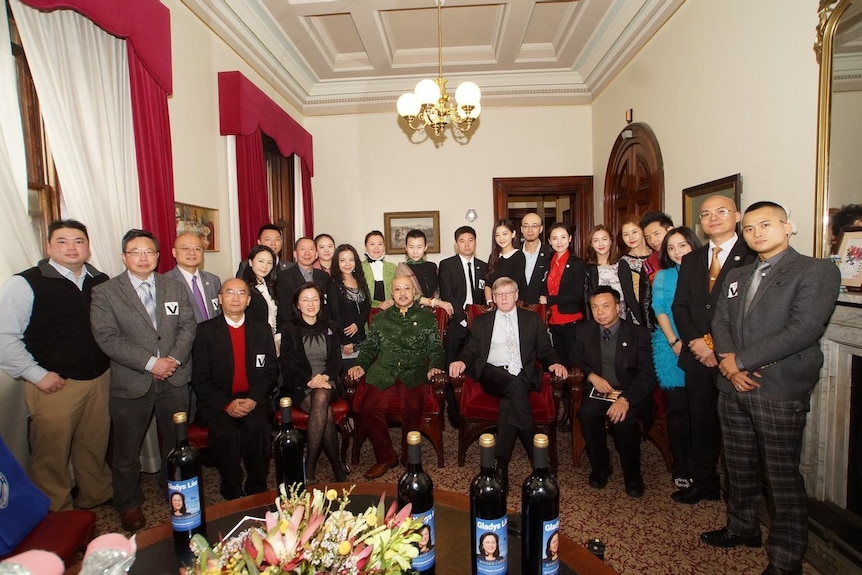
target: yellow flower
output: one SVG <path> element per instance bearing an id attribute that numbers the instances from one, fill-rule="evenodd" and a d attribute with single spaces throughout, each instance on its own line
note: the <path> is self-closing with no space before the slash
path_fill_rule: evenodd
<path id="1" fill-rule="evenodd" d="M 336 500 L 338 496 L 337 492 L 333 489 L 329 489 L 326 493 L 326 499 L 331 502 Z"/>
<path id="2" fill-rule="evenodd" d="M 376 527 L 377 523 L 377 518 L 375 514 L 369 514 L 366 518 L 366 522 L 369 527 Z"/>
<path id="3" fill-rule="evenodd" d="M 343 541 L 339 544 L 338 551 L 339 555 L 346 556 L 350 552 L 352 548 L 352 544 L 348 541 Z"/>

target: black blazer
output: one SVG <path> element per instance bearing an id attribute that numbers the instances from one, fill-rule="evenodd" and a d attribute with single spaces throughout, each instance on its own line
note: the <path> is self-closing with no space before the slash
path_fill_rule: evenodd
<path id="1" fill-rule="evenodd" d="M 529 283 L 525 283 L 524 287 L 520 292 L 520 299 L 527 305 L 539 303 L 539 298 L 542 294 L 542 289 L 549 267 L 550 260 L 554 253 L 553 249 L 547 243 L 541 243 L 536 264 L 529 279 Z"/>
<path id="2" fill-rule="evenodd" d="M 628 400 L 631 409 L 642 402 L 651 407 L 651 395 L 657 384 L 652 356 L 650 331 L 645 328 L 621 319 L 617 337 L 617 344 L 615 352 L 615 373 L 622 396 Z M 600 328 L 596 321 L 590 320 L 576 324 L 576 337 L 573 356 L 575 366 L 583 371 L 585 385 L 583 391 L 586 397 L 593 386 L 587 382 L 588 376 L 594 372 L 602 376 Z"/>
<path id="3" fill-rule="evenodd" d="M 450 324 L 458 324 L 467 318 L 464 309 L 467 293 L 467 280 L 460 256 L 456 255 L 441 261 L 439 267 L 439 279 L 440 299 L 451 303 L 454 309 L 454 313 L 450 320 Z M 474 280 L 476 284 L 473 295 L 473 303 L 481 305 L 485 304 L 484 286 L 487 263 L 474 257 L 473 266 Z"/>
<path id="4" fill-rule="evenodd" d="M 295 320 L 284 324 L 282 333 L 281 354 L 279 358 L 283 379 L 283 384 L 280 390 L 280 396 L 288 395 L 292 398 L 295 406 L 299 405 L 305 397 L 308 382 L 313 375 L 310 363 L 306 355 L 303 343 L 302 328 Z M 327 358 L 324 372 L 330 379 L 341 396 L 339 375 L 342 370 L 342 361 L 337 328 L 335 324 L 331 322 L 326 326 Z"/>
<path id="5" fill-rule="evenodd" d="M 521 361 L 523 368 L 522 375 L 531 385 L 533 390 L 540 391 L 542 386 L 542 372 L 536 369 L 537 359 L 545 368 L 556 363 L 560 363 L 552 346 L 542 319 L 534 312 L 516 307 L 517 314 Z M 487 362 L 496 315 L 496 311 L 490 311 L 475 317 L 472 322 L 470 334 L 463 350 L 458 359 L 467 365 L 469 375 L 477 381 Z"/>
<path id="6" fill-rule="evenodd" d="M 251 298 L 250 303 L 246 310 L 246 317 L 255 319 L 257 321 L 269 325 L 269 311 L 267 302 L 263 295 L 257 290 L 255 286 L 250 286 L 250 294 Z"/>
<path id="7" fill-rule="evenodd" d="M 688 342 L 711 332 L 711 326 L 722 284 L 730 271 L 754 262 L 755 256 L 749 249 L 744 240 L 740 237 L 731 249 L 718 277 L 713 290 L 709 292 L 709 276 L 708 272 L 711 253 L 708 243 L 683 257 L 676 291 L 672 307 L 675 322 L 683 344 L 678 363 L 679 367 L 687 371 L 706 371 L 715 368 L 708 368 L 696 359 L 687 346 Z"/>
<path id="8" fill-rule="evenodd" d="M 231 392 L 234 370 L 233 352 L 227 324 L 223 314 L 199 324 L 193 350 L 192 384 L 197 396 L 196 423 L 206 426 L 210 419 L 222 411 L 236 397 Z M 275 388 L 278 375 L 278 368 L 272 331 L 269 324 L 246 316 L 245 322 L 246 352 L 246 370 L 250 389 L 244 396 L 255 400 L 259 406 L 268 409 L 268 397 Z"/>
<path id="9" fill-rule="evenodd" d="M 579 313 L 586 314 L 586 308 L 584 296 L 585 274 L 585 262 L 573 254 L 570 254 L 561 278 L 558 294 L 554 296 L 548 295 L 547 278 L 547 273 L 542 284 L 542 293 L 547 299 L 547 305 L 557 305 L 561 313 L 570 314 Z M 550 271 L 551 262 L 547 266 Z"/>
<path id="10" fill-rule="evenodd" d="M 277 324 L 280 331 L 286 323 L 291 321 L 292 313 L 291 309 L 293 297 L 297 289 L 306 282 L 298 264 L 278 272 L 277 281 L 277 289 L 279 305 Z M 337 326 L 340 322 L 339 293 L 338 287 L 331 279 L 330 275 L 319 269 L 313 269 L 312 274 L 313 281 L 320 289 L 324 297 L 324 301 L 329 317 Z"/>

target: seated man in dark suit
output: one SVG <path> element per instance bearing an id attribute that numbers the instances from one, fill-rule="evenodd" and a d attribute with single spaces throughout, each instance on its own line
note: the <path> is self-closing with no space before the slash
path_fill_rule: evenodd
<path id="1" fill-rule="evenodd" d="M 508 465 L 514 448 L 516 437 L 520 439 L 532 461 L 533 420 L 529 397 L 530 390 L 541 390 L 543 374 L 535 369 L 537 359 L 551 372 L 560 377 L 567 377 L 567 370 L 558 361 L 541 318 L 536 313 L 515 307 L 519 297 L 517 282 L 507 277 L 501 277 L 494 282 L 491 293 L 497 310 L 475 317 L 467 342 L 457 361 L 450 363 L 449 372 L 450 377 L 460 377 L 469 367 L 471 377 L 480 382 L 485 392 L 500 398 L 498 417 L 498 437 L 496 445 L 497 464 L 504 482 L 504 486 L 508 486 Z"/>
<path id="2" fill-rule="evenodd" d="M 585 383 L 584 396 L 578 415 L 592 469 L 588 484 L 595 489 L 604 488 L 612 471 L 607 443 L 608 430 L 614 434 L 622 465 L 626 492 L 630 497 L 641 497 L 644 490 L 640 464 L 641 423 L 651 418 L 652 404 L 651 395 L 656 383 L 651 351 L 650 334 L 647 329 L 619 318 L 620 293 L 608 286 L 600 286 L 591 293 L 589 300 L 593 319 L 578 324 L 573 354 L 574 365 L 583 371 Z M 591 397 L 593 391 L 609 396 L 613 401 Z"/>
<path id="3" fill-rule="evenodd" d="M 374 318 L 367 338 L 361 347 L 357 362 L 348 372 L 349 378 L 358 379 L 364 375 L 367 386 L 361 416 L 374 450 L 376 462 L 364 475 L 367 480 L 376 479 L 398 464 L 399 459 L 392 446 L 384 411 L 392 393 L 400 393 L 402 414 L 402 456 L 406 458 L 406 433 L 421 428 L 425 398 L 428 393 L 428 380 L 434 375 L 442 373 L 444 355 L 435 315 L 414 303 L 414 287 L 411 277 L 401 276 L 392 281 L 392 295 L 395 305 L 378 313 Z"/>
<path id="4" fill-rule="evenodd" d="M 192 382 L 197 395 L 197 423 L 209 427 L 208 446 L 210 455 L 222 478 L 220 493 L 227 499 L 234 499 L 243 495 L 267 491 L 271 428 L 268 397 L 276 385 L 278 370 L 273 337 L 269 325 L 244 316 L 250 302 L 249 287 L 242 279 L 231 278 L 225 282 L 218 297 L 223 314 L 199 325 L 193 351 L 194 359 Z M 240 458 L 245 463 L 246 481 L 243 490 Z"/>

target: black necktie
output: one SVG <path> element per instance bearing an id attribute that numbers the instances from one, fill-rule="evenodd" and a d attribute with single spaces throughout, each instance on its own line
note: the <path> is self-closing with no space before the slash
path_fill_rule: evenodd
<path id="1" fill-rule="evenodd" d="M 611 338 L 611 331 L 607 328 L 603 328 L 602 333 L 602 339 L 604 342 L 608 342 Z"/>
<path id="2" fill-rule="evenodd" d="M 472 262 L 467 262 L 468 274 L 468 278 L 470 286 L 471 291 L 475 291 L 475 285 L 474 278 L 472 270 Z"/>

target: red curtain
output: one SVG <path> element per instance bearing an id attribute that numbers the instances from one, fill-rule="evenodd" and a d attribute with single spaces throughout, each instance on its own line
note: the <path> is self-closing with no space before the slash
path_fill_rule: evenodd
<path id="1" fill-rule="evenodd" d="M 220 72 L 218 76 L 219 94 L 220 135 L 237 135 L 237 166 L 239 189 L 238 193 L 241 242 L 243 256 L 256 242 L 257 228 L 270 221 L 266 208 L 268 200 L 264 173 L 260 180 L 248 181 L 249 185 L 261 186 L 257 189 L 249 188 L 245 194 L 242 189 L 243 169 L 248 174 L 257 161 L 254 156 L 248 156 L 240 148 L 240 136 L 251 136 L 256 138 L 256 145 L 262 158 L 262 144 L 259 133 L 264 133 L 275 140 L 281 154 L 286 157 L 295 153 L 301 160 L 302 193 L 304 209 L 302 216 L 306 235 L 313 235 L 313 200 L 311 182 L 313 174 L 313 138 L 305 129 L 248 79 L 238 71 Z"/>
<path id="2" fill-rule="evenodd" d="M 265 160 L 263 152 L 261 129 L 257 128 L 251 135 L 236 135 L 237 179 L 241 249 L 241 257 L 245 257 L 256 242 L 258 229 L 262 225 L 269 222 L 267 186 Z"/>
<path id="3" fill-rule="evenodd" d="M 25 4 L 41 10 L 72 9 L 81 13 L 110 34 L 126 39 L 131 87 L 131 98 L 143 228 L 153 232 L 163 246 L 172 246 L 175 233 L 174 189 L 170 125 L 168 113 L 167 97 L 172 91 L 170 12 L 159 0 L 118 1 L 114 0 L 20 0 Z M 158 271 L 167 271 L 172 265 L 170 257 L 161 257 Z"/>

